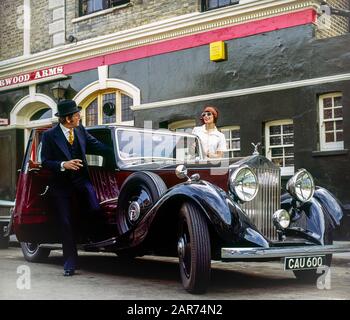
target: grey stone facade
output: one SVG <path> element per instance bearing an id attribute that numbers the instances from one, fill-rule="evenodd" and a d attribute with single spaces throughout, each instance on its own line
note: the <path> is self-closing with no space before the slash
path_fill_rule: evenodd
<path id="1" fill-rule="evenodd" d="M 49 33 L 51 40 L 51 44 L 54 48 L 56 46 L 65 44 L 66 39 L 65 28 L 65 1 L 63 0 L 49 0 L 49 14 L 51 22 L 49 25 Z"/>

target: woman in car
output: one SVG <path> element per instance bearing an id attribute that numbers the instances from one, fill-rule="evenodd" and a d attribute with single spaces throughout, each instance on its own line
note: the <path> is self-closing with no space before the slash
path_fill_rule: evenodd
<path id="1" fill-rule="evenodd" d="M 216 125 L 218 118 L 218 111 L 213 105 L 209 105 L 204 108 L 200 119 L 202 123 L 202 126 L 195 127 L 192 132 L 194 134 L 198 136 L 200 140 L 203 147 L 204 153 L 207 158 L 222 158 L 226 150 L 227 152 L 226 141 L 224 134 L 217 129 Z"/>

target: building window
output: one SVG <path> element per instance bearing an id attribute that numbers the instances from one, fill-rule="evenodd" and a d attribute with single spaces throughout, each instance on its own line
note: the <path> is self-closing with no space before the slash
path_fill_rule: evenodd
<path id="1" fill-rule="evenodd" d="M 238 126 L 231 126 L 229 127 L 221 127 L 220 130 L 225 136 L 226 140 L 227 149 L 228 149 L 225 153 L 224 157 L 228 157 L 231 158 L 235 157 L 239 157 L 241 156 L 240 151 L 240 127 Z"/>
<path id="2" fill-rule="evenodd" d="M 320 143 L 320 151 L 339 150 L 344 150 L 343 125 L 343 112 L 342 93 L 334 93 L 330 94 L 323 95 L 319 97 L 319 121 Z"/>
<path id="3" fill-rule="evenodd" d="M 281 175 L 294 175 L 294 128 L 292 120 L 280 120 L 266 123 L 265 130 L 265 135 L 266 157 L 272 161 L 272 162 L 281 167 Z"/>
<path id="4" fill-rule="evenodd" d="M 102 114 L 103 120 L 102 118 L 102 123 L 105 124 L 115 123 L 116 121 L 116 112 L 115 108 L 116 94 L 114 93 L 110 93 L 106 94 L 102 94 Z"/>
<path id="5" fill-rule="evenodd" d="M 124 94 L 121 94 L 121 110 L 122 122 L 129 121 L 133 121 L 133 112 L 130 108 L 131 105 L 133 105 L 133 99 L 130 97 Z"/>
<path id="6" fill-rule="evenodd" d="M 82 103 L 83 111 L 83 121 L 84 125 L 88 126 L 92 126 L 104 124 L 115 124 L 134 125 L 133 117 L 134 118 L 133 112 L 130 107 L 133 105 L 133 98 L 118 90 L 113 89 L 97 93 L 90 97 Z"/>
<path id="7" fill-rule="evenodd" d="M 186 120 L 183 120 L 174 122 L 168 125 L 168 129 L 173 131 L 180 132 L 192 133 L 193 128 L 195 127 L 196 123 L 194 119 L 190 119 Z"/>
<path id="8" fill-rule="evenodd" d="M 50 108 L 45 108 L 36 112 L 30 117 L 30 121 L 34 121 L 47 119 L 51 119 L 52 117 L 52 109 Z"/>
<path id="9" fill-rule="evenodd" d="M 89 14 L 103 10 L 104 10 L 120 5 L 125 4 L 130 2 L 130 0 L 81 0 L 79 1 L 80 7 L 80 16 L 88 15 Z"/>
<path id="10" fill-rule="evenodd" d="M 88 106 L 85 110 L 85 125 L 88 126 L 93 126 L 98 124 L 98 105 L 97 98 L 95 98 Z"/>
<path id="11" fill-rule="evenodd" d="M 203 11 L 215 9 L 231 5 L 239 4 L 239 0 L 204 0 L 202 3 L 202 5 Z"/>

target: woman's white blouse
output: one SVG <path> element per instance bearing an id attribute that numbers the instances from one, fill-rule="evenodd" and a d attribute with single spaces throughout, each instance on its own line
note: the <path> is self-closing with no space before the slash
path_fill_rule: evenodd
<path id="1" fill-rule="evenodd" d="M 209 153 L 215 153 L 220 151 L 221 152 L 227 151 L 225 135 L 217 130 L 217 128 L 211 129 L 207 131 L 204 125 L 198 127 L 194 127 L 192 133 L 198 136 L 202 144 L 205 155 Z"/>

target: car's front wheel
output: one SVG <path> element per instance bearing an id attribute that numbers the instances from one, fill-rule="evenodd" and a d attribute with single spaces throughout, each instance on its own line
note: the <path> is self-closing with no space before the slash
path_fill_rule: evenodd
<path id="1" fill-rule="evenodd" d="M 204 293 L 209 285 L 211 265 L 211 255 L 210 236 L 206 220 L 198 207 L 190 202 L 185 202 L 180 209 L 179 232 L 178 245 L 177 245 L 179 260 L 180 272 L 183 286 L 189 293 Z"/>
<path id="2" fill-rule="evenodd" d="M 30 262 L 40 262 L 44 260 L 48 257 L 50 253 L 50 249 L 46 248 L 41 248 L 40 245 L 35 243 L 21 242 L 21 246 L 23 254 L 26 260 Z"/>

